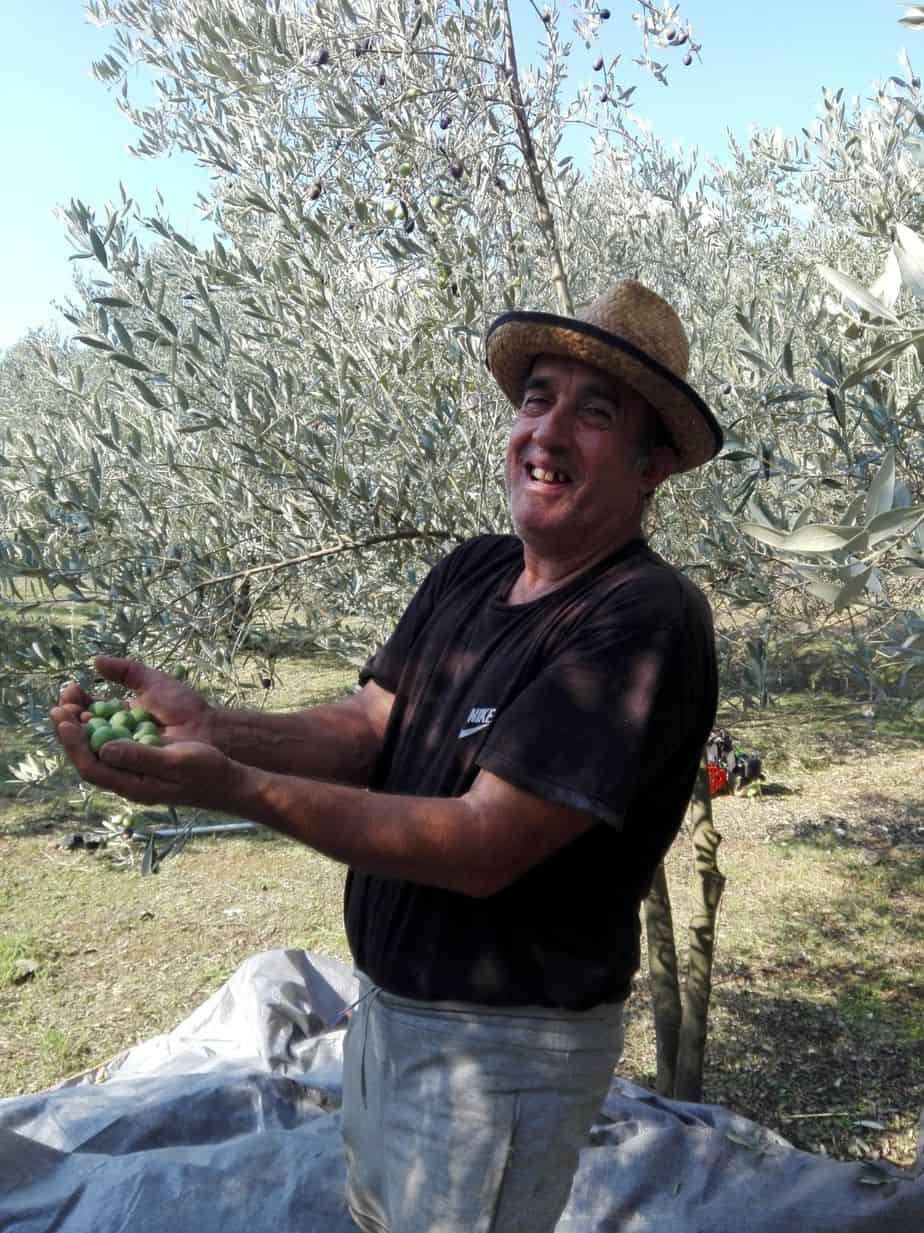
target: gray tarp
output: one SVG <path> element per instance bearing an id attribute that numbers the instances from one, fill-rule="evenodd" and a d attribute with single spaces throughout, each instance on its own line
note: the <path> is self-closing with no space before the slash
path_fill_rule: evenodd
<path id="1" fill-rule="evenodd" d="M 294 949 L 255 955 L 177 1029 L 127 1051 L 98 1070 L 45 1093 L 0 1101 L 0 1231 L 38 1233 L 356 1233 L 342 1201 L 343 1168 L 338 1115 L 343 1008 L 353 1000 L 356 985 L 347 967 Z M 841 1163 L 795 1150 L 778 1136 L 718 1106 L 673 1103 L 617 1078 L 585 1151 L 558 1233 L 924 1233 L 924 1149 L 917 1170 Z"/>

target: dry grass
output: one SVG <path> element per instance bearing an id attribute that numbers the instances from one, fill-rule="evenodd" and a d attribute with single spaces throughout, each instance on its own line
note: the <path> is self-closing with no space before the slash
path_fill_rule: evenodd
<path id="1" fill-rule="evenodd" d="M 760 799 L 721 798 L 715 803 L 716 823 L 725 838 L 719 856 L 728 879 L 720 924 L 704 1094 L 781 1132 L 797 1144 L 842 1158 L 882 1156 L 906 1164 L 914 1157 L 914 1127 L 924 1102 L 924 975 L 921 958 L 924 935 L 924 730 L 899 712 L 866 718 L 851 702 L 801 696 L 760 714 L 723 716 L 741 746 L 763 753 L 772 788 Z M 341 923 L 342 869 L 304 849 L 275 836 L 194 840 L 153 878 L 118 864 L 119 845 L 97 853 L 65 851 L 61 837 L 84 826 L 80 795 L 70 780 L 38 798 L 18 801 L 8 785 L 0 793 L 0 1049 L 5 1060 L 0 1096 L 41 1089 L 181 1020 L 251 954 L 272 947 L 302 947 L 347 958 Z M 355 675 L 331 662 L 289 663 L 284 684 L 271 693 L 274 706 L 304 705 L 343 693 Z M 644 1084 L 653 1084 L 654 1048 L 645 971 L 632 1004 L 623 1073 Z M 689 851 L 682 836 L 668 859 L 676 922 L 689 919 Z M 17 760 L 17 733 L 6 732 L 0 759 Z M 34 964 L 34 974 L 15 984 L 23 959 Z"/>

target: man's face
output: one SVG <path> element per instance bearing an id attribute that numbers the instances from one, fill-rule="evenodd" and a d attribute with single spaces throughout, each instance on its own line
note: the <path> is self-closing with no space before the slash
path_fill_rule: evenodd
<path id="1" fill-rule="evenodd" d="M 649 412 L 643 399 L 631 387 L 580 361 L 542 356 L 535 361 L 507 446 L 506 475 L 514 526 L 528 548 L 538 554 L 580 561 L 607 552 L 639 534 L 644 495 L 670 472 L 669 451 L 655 450 L 648 466 L 639 466 L 639 448 Z"/>

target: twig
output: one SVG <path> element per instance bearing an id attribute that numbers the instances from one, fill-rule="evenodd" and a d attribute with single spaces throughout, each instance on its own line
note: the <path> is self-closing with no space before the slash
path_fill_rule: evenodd
<path id="1" fill-rule="evenodd" d="M 780 1115 L 780 1121 L 786 1121 L 812 1119 L 820 1119 L 845 1116 L 852 1116 L 850 1111 L 846 1110 L 811 1113 L 800 1113 L 788 1115 Z"/>

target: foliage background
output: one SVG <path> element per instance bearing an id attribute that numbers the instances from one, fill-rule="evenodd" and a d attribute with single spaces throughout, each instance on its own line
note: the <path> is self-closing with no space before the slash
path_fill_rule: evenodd
<path id="1" fill-rule="evenodd" d="M 604 11 L 593 5 L 536 13 L 540 54 L 518 68 L 505 3 L 252 3 L 248 0 L 93 0 L 86 12 L 112 29 L 112 49 L 93 69 L 136 125 L 138 153 L 190 150 L 212 173 L 204 206 L 217 237 L 204 249 L 176 230 L 165 213 L 142 218 L 127 191 L 104 209 L 73 201 L 64 214 L 79 271 L 67 338 L 38 333 L 8 351 L 0 364 L 0 577 L 4 602 L 0 706 L 6 720 L 39 719 L 62 673 L 86 670 L 95 649 L 130 650 L 156 663 L 187 662 L 230 699 L 247 673 L 271 684 L 278 656 L 324 648 L 358 660 L 385 634 L 425 569 L 454 542 L 507 524 L 498 460 L 510 413 L 482 367 L 481 336 L 487 320 L 507 306 L 567 308 L 593 297 L 610 278 L 636 274 L 675 303 L 692 336 L 691 377 L 726 426 L 727 445 L 718 463 L 661 489 L 653 543 L 703 584 L 719 613 L 728 678 L 749 702 L 767 703 L 798 656 L 821 644 L 843 687 L 917 703 L 924 655 L 921 358 L 924 353 L 920 81 L 909 62 L 863 110 L 826 91 L 823 116 L 796 135 L 760 132 L 724 166 L 702 165 L 627 122 L 633 92 L 620 86 L 619 57 L 600 54 L 599 84 L 568 94 L 569 55 L 607 52 Z M 670 8 L 638 3 L 639 59 L 661 81 L 680 56 L 698 56 L 695 31 Z M 40 625 L 21 618 L 37 597 L 66 603 L 67 621 Z M 592 134 L 593 155 L 584 169 L 560 149 L 572 126 Z M 129 85 L 139 63 L 154 77 L 154 101 L 136 104 Z"/>

